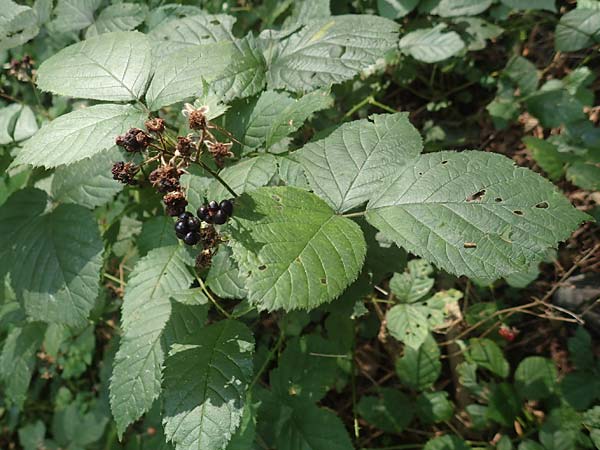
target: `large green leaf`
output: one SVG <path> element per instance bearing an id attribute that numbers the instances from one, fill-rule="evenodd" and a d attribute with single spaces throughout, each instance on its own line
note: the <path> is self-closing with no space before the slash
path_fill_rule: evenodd
<path id="1" fill-rule="evenodd" d="M 87 209 L 76 205 L 61 205 L 43 214 L 48 200 L 45 193 L 34 189 L 26 189 L 13 194 L 0 209 L 0 246 L 5 252 L 10 273 L 12 286 L 28 315 L 32 318 L 40 321 L 79 325 L 85 322 L 98 294 L 100 269 L 102 264 L 102 243 L 95 219 Z"/>
<path id="2" fill-rule="evenodd" d="M 574 209 L 551 183 L 528 169 L 516 167 L 512 161 L 501 155 L 471 151 L 459 152 L 443 152 L 420 155 L 398 170 L 393 180 L 378 194 L 367 205 L 367 220 L 400 246 L 422 257 L 451 273 L 488 281 L 527 270 L 533 262 L 543 260 L 548 249 L 568 237 L 570 232 L 588 216 Z"/>
<path id="3" fill-rule="evenodd" d="M 365 119 L 348 123 L 341 126 L 326 138 L 306 145 L 294 155 L 303 165 L 311 186 L 316 193 L 324 199 L 338 212 L 345 212 L 367 201 L 378 191 L 389 182 L 402 166 L 419 155 L 422 148 L 422 141 L 416 129 L 410 124 L 406 112 L 392 115 L 373 115 L 369 120 Z"/>
<path id="4" fill-rule="evenodd" d="M 113 146 L 117 136 L 132 127 L 137 127 L 142 125 L 146 116 L 142 111 L 131 105 L 121 105 L 108 104 L 93 106 L 74 111 L 60 117 L 45 125 L 30 139 L 26 143 L 17 155 L 14 164 L 30 164 L 36 166 L 55 167 L 60 165 L 73 163 L 95 155 L 101 151 Z"/>
<path id="5" fill-rule="evenodd" d="M 386 17 L 390 19 L 397 19 L 405 16 L 415 9 L 419 2 L 419 0 L 377 0 L 377 5 L 380 16 Z"/>
<path id="6" fill-rule="evenodd" d="M 366 396 L 362 396 L 357 406 L 357 412 L 367 421 L 378 428 L 390 433 L 400 433 L 406 428 L 413 418 L 413 406 L 409 398 L 399 390 L 390 388 L 381 388 L 379 391 L 380 397 Z"/>
<path id="7" fill-rule="evenodd" d="M 211 266 L 206 278 L 206 283 L 215 294 L 222 298 L 228 298 L 241 299 L 246 297 L 247 293 L 245 286 L 244 280 L 240 275 L 240 270 L 232 255 L 230 247 L 226 245 L 220 245 L 218 251 L 212 260 Z"/>
<path id="8" fill-rule="evenodd" d="M 44 326 L 39 323 L 29 323 L 24 326 L 13 328 L 6 337 L 0 356 L 0 378 L 4 384 L 3 395 L 8 402 L 21 409 L 25 401 L 28 388 L 36 361 L 36 353 L 41 345 L 44 334 Z"/>
<path id="9" fill-rule="evenodd" d="M 434 338 L 429 334 L 422 345 L 417 350 L 407 346 L 404 351 L 404 355 L 396 361 L 396 371 L 401 381 L 413 389 L 418 390 L 423 390 L 433 385 L 439 376 L 441 372 L 440 350 Z"/>
<path id="10" fill-rule="evenodd" d="M 552 360 L 537 356 L 532 356 L 524 359 L 520 362 L 515 372 L 515 386 L 521 397 L 530 400 L 541 400 L 550 396 L 557 384 L 557 372 Z"/>
<path id="11" fill-rule="evenodd" d="M 160 59 L 156 65 L 154 74 L 146 95 L 147 106 L 152 110 L 156 110 L 160 108 L 199 94 L 205 82 L 211 82 L 227 68 L 231 63 L 230 57 L 233 45 L 231 42 L 220 42 L 218 43 L 187 47 Z"/>
<path id="12" fill-rule="evenodd" d="M 170 246 L 177 244 L 178 240 L 174 232 L 174 222 L 172 218 L 166 215 L 164 216 L 156 216 L 144 221 L 142 225 L 142 230 L 137 240 L 137 244 L 138 250 L 141 256 L 145 256 L 150 251 L 155 248 Z"/>
<path id="13" fill-rule="evenodd" d="M 121 154 L 115 147 L 67 166 L 60 166 L 56 169 L 51 186 L 52 197 L 56 200 L 63 203 L 75 203 L 92 209 L 109 201 L 119 192 L 123 189 L 123 185 L 115 181 L 112 177 L 110 170 L 113 163 L 121 159 Z"/>
<path id="14" fill-rule="evenodd" d="M 268 154 L 242 160 L 233 165 L 226 168 L 220 172 L 220 176 L 238 195 L 251 191 L 268 184 L 277 172 L 277 165 L 276 158 Z M 208 186 L 207 193 L 208 200 L 222 201 L 220 200 L 231 197 L 231 193 L 219 182 L 213 179 Z"/>
<path id="15" fill-rule="evenodd" d="M 101 3 L 101 0 L 58 0 L 54 12 L 55 18 L 51 23 L 52 29 L 61 33 L 81 30 L 91 25 L 94 21 L 94 13 Z"/>
<path id="16" fill-rule="evenodd" d="M 231 63 L 225 71 L 215 78 L 211 86 L 214 92 L 219 94 L 224 102 L 240 97 L 242 98 L 254 95 L 263 90 L 266 82 L 266 62 L 258 44 L 252 34 L 248 34 L 245 38 L 234 41 L 231 57 Z"/>
<path id="17" fill-rule="evenodd" d="M 553 12 L 556 12 L 555 0 L 528 0 L 524 2 L 520 0 L 501 0 L 501 3 L 513 9 L 522 10 L 545 10 Z"/>
<path id="18" fill-rule="evenodd" d="M 248 119 L 243 140 L 244 145 L 252 149 L 257 148 L 264 145 L 267 150 L 272 146 L 302 126 L 305 120 L 315 112 L 330 107 L 333 102 L 331 97 L 325 92 L 318 91 L 303 96 L 298 99 L 293 99 L 289 94 L 273 91 L 266 91 L 261 94 Z"/>
<path id="19" fill-rule="evenodd" d="M 391 308 L 386 315 L 386 325 L 391 335 L 398 340 L 404 343 L 409 347 L 417 349 L 421 346 L 427 337 L 429 330 L 427 316 L 425 313 L 425 309 L 420 307 L 420 305 L 402 304 L 398 304 Z"/>
<path id="20" fill-rule="evenodd" d="M 129 101 L 137 99 L 143 95 L 150 75 L 151 63 L 149 42 L 146 36 L 137 32 L 113 32 L 94 37 L 67 47 L 46 60 L 39 68 L 37 74 L 37 85 L 42 90 L 65 96 L 112 101 Z"/>
<path id="21" fill-rule="evenodd" d="M 143 22 L 148 11 L 147 6 L 142 4 L 128 3 L 115 3 L 103 9 L 95 21 L 86 32 L 86 39 L 100 34 L 119 31 L 129 31 L 134 29 Z"/>
<path id="22" fill-rule="evenodd" d="M 457 33 L 453 31 L 444 32 L 446 24 L 439 24 L 432 28 L 422 29 L 410 32 L 401 38 L 399 44 L 400 50 L 410 55 L 420 61 L 431 63 L 438 62 L 448 58 L 458 53 L 464 48 L 465 44 Z"/>
<path id="23" fill-rule="evenodd" d="M 254 341 L 251 331 L 241 322 L 225 320 L 196 331 L 188 344 L 174 344 L 166 362 L 164 401 L 164 424 L 166 437 L 175 444 L 177 450 L 190 449 L 224 449 L 239 425 L 242 417 L 245 393 L 253 372 L 252 356 Z"/>
<path id="24" fill-rule="evenodd" d="M 445 17 L 467 16 L 478 15 L 490 7 L 492 3 L 492 0 L 438 0 L 434 2 L 435 6 L 431 11 L 432 14 L 436 14 Z"/>
<path id="25" fill-rule="evenodd" d="M 0 52 L 23 44 L 37 35 L 39 31 L 36 12 L 30 7 L 18 4 L 11 0 L 0 0 Z"/>
<path id="26" fill-rule="evenodd" d="M 230 227 L 235 241 L 234 252 L 244 272 L 248 274 L 247 288 L 249 292 L 248 299 L 262 309 L 283 309 L 311 308 L 332 300 L 341 294 L 346 287 L 357 278 L 364 260 L 366 249 L 365 241 L 359 226 L 348 219 L 338 216 L 321 200 L 313 194 L 294 187 L 274 187 L 257 189 L 236 199 L 233 226 Z"/>
<path id="27" fill-rule="evenodd" d="M 578 8 L 567 13 L 562 16 L 556 28 L 555 37 L 555 46 L 558 51 L 577 51 L 600 42 L 600 10 L 582 9 Z"/>
<path id="28" fill-rule="evenodd" d="M 397 46 L 398 26 L 395 22 L 381 17 L 366 15 L 341 15 L 315 21 L 280 42 L 269 62 L 268 83 L 270 89 L 286 89 L 294 91 L 309 91 L 324 86 L 341 82 L 352 78 L 362 70 L 372 65 L 388 51 Z"/>
<path id="29" fill-rule="evenodd" d="M 480 367 L 484 368 L 505 379 L 508 376 L 510 368 L 508 363 L 505 358 L 501 349 L 494 341 L 487 339 L 472 338 L 469 342 L 468 360 L 476 364 Z"/>
<path id="30" fill-rule="evenodd" d="M 232 28 L 236 20 L 234 17 L 223 14 L 209 15 L 211 14 L 199 14 L 186 17 L 182 17 L 171 20 L 165 20 L 158 26 L 152 29 L 149 36 L 153 46 L 153 52 L 159 59 L 184 48 L 191 46 L 205 45 L 207 44 L 234 39 L 232 32 Z"/>
<path id="31" fill-rule="evenodd" d="M 178 245 L 167 247 L 162 247 L 151 251 L 137 263 L 128 281 L 122 309 L 122 324 L 123 336 L 115 360 L 110 389 L 111 410 L 116 421 L 119 434 L 123 433 L 127 426 L 148 410 L 161 391 L 161 386 L 164 351 L 161 344 L 161 337 L 171 312 L 170 294 L 188 288 L 193 278 L 185 264 L 191 264 L 191 258 L 185 250 Z"/>

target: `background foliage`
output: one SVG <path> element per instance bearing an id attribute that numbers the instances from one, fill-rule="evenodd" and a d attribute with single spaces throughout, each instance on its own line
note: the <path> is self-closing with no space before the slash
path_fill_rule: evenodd
<path id="1" fill-rule="evenodd" d="M 150 2 L 92 0 L 0 0 L 0 58 L 5 66 L 0 79 L 0 278 L 0 447 L 10 449 L 225 449 L 229 450 L 464 449 L 572 450 L 600 448 L 600 362 L 598 358 L 600 243 L 596 220 L 600 215 L 600 110 L 597 105 L 600 38 L 600 3 L 596 0 L 354 0 Z M 158 196 L 140 175 L 138 186 L 124 186 L 111 179 L 110 166 L 119 159 L 142 162 L 115 145 L 115 138 L 152 116 L 164 118 L 170 138 L 191 132 L 182 111 L 185 102 L 204 108 L 208 120 L 231 136 L 233 156 L 222 169 L 207 157 L 180 177 L 191 208 L 231 196 L 214 172 L 237 193 L 232 220 L 218 228 L 224 239 L 207 270 L 192 269 L 197 252 L 179 243 Z"/>

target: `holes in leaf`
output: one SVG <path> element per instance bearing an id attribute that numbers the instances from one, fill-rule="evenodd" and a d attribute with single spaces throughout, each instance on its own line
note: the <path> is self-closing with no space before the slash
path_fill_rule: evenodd
<path id="1" fill-rule="evenodd" d="M 423 172 L 418 172 L 418 175 L 421 176 L 423 175 Z"/>
<path id="2" fill-rule="evenodd" d="M 498 197 L 493 200 L 497 203 L 499 203 L 503 201 L 503 199 L 499 197 Z"/>
<path id="3" fill-rule="evenodd" d="M 466 242 L 463 244 L 464 248 L 468 249 L 472 249 L 477 247 L 477 244 L 473 242 Z"/>
<path id="4" fill-rule="evenodd" d="M 266 270 L 267 266 L 265 265 L 260 265 L 258 268 L 258 270 L 262 271 Z"/>
<path id="5" fill-rule="evenodd" d="M 282 201 L 281 197 L 280 197 L 277 195 L 274 194 L 270 197 L 273 197 L 271 198 L 277 202 L 281 202 Z"/>
<path id="6" fill-rule="evenodd" d="M 215 25 L 219 25 L 221 24 L 219 20 L 213 19 L 215 20 L 210 21 L 210 24 Z"/>
<path id="7" fill-rule="evenodd" d="M 326 285 L 327 283 L 327 282 L 326 278 L 321 278 L 320 280 L 321 284 Z"/>
<path id="8" fill-rule="evenodd" d="M 440 162 L 442 163 L 440 164 L 444 165 L 448 163 L 448 160 L 444 160 Z"/>
<path id="9" fill-rule="evenodd" d="M 480 201 L 483 197 L 485 195 L 486 191 L 487 190 L 483 189 L 475 193 L 468 197 L 466 198 L 467 202 Z"/>
<path id="10" fill-rule="evenodd" d="M 520 216 L 524 215 L 523 211 L 519 210 L 515 210 L 512 212 L 516 215 L 519 215 Z"/>
<path id="11" fill-rule="evenodd" d="M 535 205 L 536 208 L 545 209 L 546 209 L 550 206 L 549 205 L 546 201 L 544 201 Z"/>

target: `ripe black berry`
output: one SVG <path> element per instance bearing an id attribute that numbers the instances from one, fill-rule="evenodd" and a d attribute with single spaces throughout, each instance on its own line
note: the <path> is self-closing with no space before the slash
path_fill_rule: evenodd
<path id="1" fill-rule="evenodd" d="M 224 224 L 227 220 L 228 219 L 228 215 L 222 210 L 218 210 L 214 215 L 212 219 L 213 219 L 214 223 L 220 225 Z"/>
<path id="2" fill-rule="evenodd" d="M 194 245 L 198 243 L 200 241 L 201 237 L 200 233 L 196 232 L 189 232 L 184 236 L 183 241 L 188 245 Z"/>
<path id="3" fill-rule="evenodd" d="M 184 236 L 187 232 L 191 231 L 188 227 L 187 222 L 185 221 L 180 220 L 175 223 L 174 229 L 175 228 L 175 233 L 184 234 Z"/>
<path id="4" fill-rule="evenodd" d="M 205 222 L 209 222 L 210 216 L 208 208 L 204 205 L 197 209 L 197 215 L 199 219 L 205 221 Z"/>
<path id="5" fill-rule="evenodd" d="M 195 217 L 191 216 L 193 217 L 188 218 L 186 222 L 185 222 L 189 231 L 197 231 L 200 229 L 201 223 L 199 219 Z"/>
<path id="6" fill-rule="evenodd" d="M 221 201 L 220 205 L 220 210 L 224 212 L 227 216 L 231 216 L 233 211 L 233 203 L 229 200 L 225 200 Z"/>
<path id="7" fill-rule="evenodd" d="M 185 236 L 188 233 L 186 232 L 184 233 L 176 232 L 176 235 L 178 239 L 183 240 Z"/>
<path id="8" fill-rule="evenodd" d="M 189 219 L 189 218 L 194 216 L 193 215 L 191 212 L 186 211 L 178 216 L 178 217 L 181 221 L 185 221 Z"/>
<path id="9" fill-rule="evenodd" d="M 214 201 L 210 201 L 208 205 L 208 209 L 213 212 L 216 212 L 219 208 L 219 206 L 217 202 L 213 200 Z"/>

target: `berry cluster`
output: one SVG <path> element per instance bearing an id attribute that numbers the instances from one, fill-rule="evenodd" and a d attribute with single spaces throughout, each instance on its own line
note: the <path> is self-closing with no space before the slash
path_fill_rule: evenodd
<path id="1" fill-rule="evenodd" d="M 191 213 L 186 211 L 180 214 L 177 221 L 174 226 L 177 237 L 182 240 L 188 245 L 196 245 L 201 239 L 201 221 Z"/>
<path id="2" fill-rule="evenodd" d="M 230 218 L 233 212 L 233 206 L 232 199 L 227 199 L 220 202 L 220 205 L 214 200 L 198 208 L 197 214 L 200 219 L 208 223 L 222 225 Z"/>

